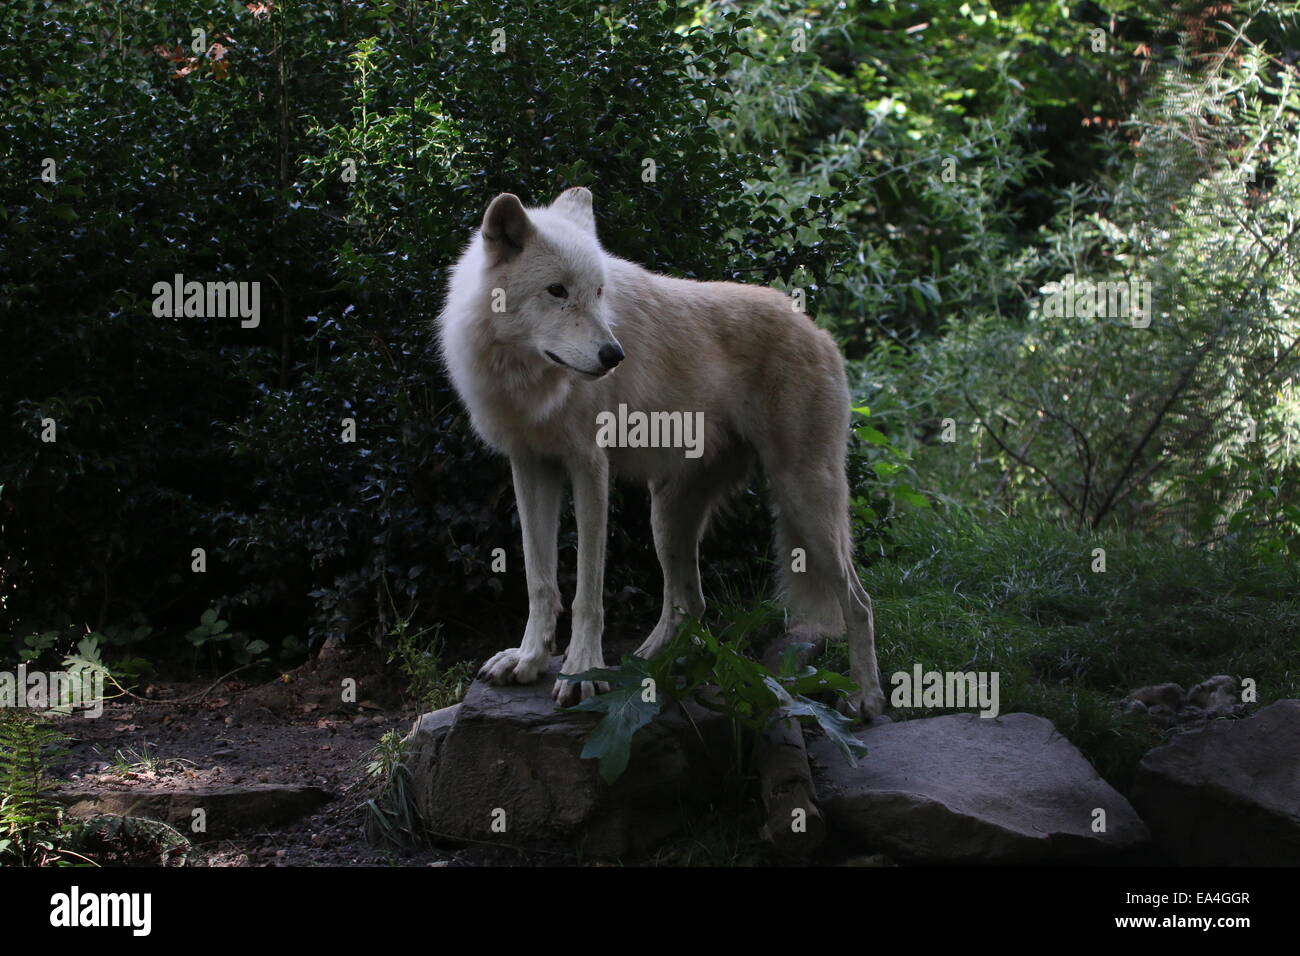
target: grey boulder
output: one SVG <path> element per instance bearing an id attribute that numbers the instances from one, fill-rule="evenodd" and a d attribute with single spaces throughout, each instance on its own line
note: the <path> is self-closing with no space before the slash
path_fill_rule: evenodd
<path id="1" fill-rule="evenodd" d="M 851 768 L 831 742 L 819 738 L 808 747 L 820 803 L 830 825 L 831 838 L 908 863 L 1021 863 L 1086 858 L 1133 848 L 1149 841 L 1148 830 L 1124 797 L 1103 780 L 1086 760 L 1045 718 L 1019 713 L 990 719 L 967 714 L 874 724 L 858 732 L 869 753 Z"/>
<path id="2" fill-rule="evenodd" d="M 1134 802 L 1152 830 L 1157 843 L 1176 861 L 1192 865 L 1300 865 L 1300 699 L 1275 702 L 1247 719 L 1214 721 L 1198 729 L 1178 733 L 1167 743 L 1148 752 L 1138 766 L 1133 795 Z"/>
<path id="3" fill-rule="evenodd" d="M 407 740 L 407 758 L 417 811 L 430 835 L 445 842 L 525 847 L 565 846 L 587 855 L 609 858 L 646 850 L 684 827 L 689 807 L 711 798 L 721 780 L 720 757 L 728 752 L 726 720 L 701 707 L 668 708 L 634 736 L 629 766 L 612 786 L 600 779 L 597 761 L 579 756 L 599 716 L 591 713 L 558 711 L 551 694 L 561 658 L 556 657 L 548 673 L 532 685 L 495 686 L 475 680 L 461 704 L 421 717 Z"/>

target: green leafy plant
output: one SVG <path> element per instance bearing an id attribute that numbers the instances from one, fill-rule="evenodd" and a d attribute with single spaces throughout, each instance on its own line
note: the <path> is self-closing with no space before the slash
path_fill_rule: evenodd
<path id="1" fill-rule="evenodd" d="M 192 629 L 185 635 L 186 639 L 198 649 L 211 643 L 226 641 L 230 639 L 232 635 L 228 630 L 229 622 L 220 618 L 219 608 L 210 608 L 202 613 L 199 625 Z"/>
<path id="2" fill-rule="evenodd" d="M 809 666 L 796 670 L 797 645 L 786 649 L 777 675 L 744 654 L 746 641 L 745 622 L 731 629 L 733 639 L 724 643 L 697 619 L 687 618 L 675 638 L 652 662 L 628 654 L 617 668 L 595 669 L 562 678 L 573 681 L 600 681 L 609 684 L 609 692 L 587 699 L 568 710 L 592 712 L 602 715 L 583 746 L 582 757 L 599 760 L 601 778 L 612 784 L 627 768 L 633 737 L 669 703 L 690 699 L 729 718 L 735 746 L 735 770 L 743 775 L 751 768 L 759 733 L 771 723 L 792 717 L 819 727 L 852 765 L 867 750 L 850 731 L 851 722 L 831 706 L 809 695 L 849 696 L 857 687 L 843 675 Z M 746 759 L 743 748 L 749 738 L 751 749 Z"/>
<path id="3" fill-rule="evenodd" d="M 651 673 L 652 662 L 627 654 L 618 668 L 589 670 L 576 675 L 562 675 L 562 679 L 604 681 L 610 687 L 606 693 L 585 700 L 568 710 L 596 712 L 602 716 L 588 737 L 581 754 L 583 758 L 598 758 L 602 779 L 611 784 L 622 775 L 629 761 L 632 741 L 637 732 L 651 721 L 661 711 L 665 698 L 658 691 L 658 678 L 667 675 Z"/>
<path id="4" fill-rule="evenodd" d="M 64 824 L 61 806 L 50 796 L 54 786 L 50 764 L 65 753 L 66 735 L 46 720 L 26 711 L 0 709 L 0 864 L 23 866 L 63 865 L 69 862 L 70 831 Z"/>
<path id="5" fill-rule="evenodd" d="M 238 665 L 246 665 L 261 659 L 271 647 L 265 640 L 252 638 L 245 634 L 228 630 L 229 622 L 220 618 L 220 610 L 214 607 L 207 610 L 201 615 L 200 624 L 186 633 L 186 638 L 197 650 L 206 647 L 212 650 L 218 647 L 228 647 L 230 656 Z"/>
<path id="6" fill-rule="evenodd" d="M 157 776 L 169 773 L 180 773 L 196 765 L 186 758 L 161 758 L 150 748 L 156 745 L 145 741 L 139 748 L 130 747 L 116 750 L 111 761 L 111 771 L 118 776 L 126 778 L 142 775 Z"/>
<path id="7" fill-rule="evenodd" d="M 916 478 L 910 455 L 887 435 L 870 423 L 864 422 L 854 426 L 853 433 L 855 440 L 850 449 L 850 469 L 855 479 L 854 484 L 860 491 L 851 498 L 850 505 L 854 518 L 863 527 L 858 530 L 880 527 L 894 512 L 900 503 L 916 508 L 930 507 L 930 500 L 914 487 Z M 872 409 L 864 405 L 851 409 L 855 416 L 870 418 Z"/>
<path id="8" fill-rule="evenodd" d="M 17 651 L 19 660 L 28 663 L 38 660 L 46 652 L 56 645 L 60 636 L 60 632 L 51 630 L 39 633 L 33 633 L 22 639 L 22 645 Z"/>
<path id="9" fill-rule="evenodd" d="M 412 793 L 412 780 L 405 762 L 405 749 L 403 738 L 396 732 L 390 730 L 384 734 L 371 754 L 366 766 L 366 775 L 381 788 L 376 796 L 365 800 L 367 838 L 373 843 L 396 847 L 409 847 L 424 843 L 424 834 Z"/>
<path id="10" fill-rule="evenodd" d="M 441 635 L 441 623 L 430 627 L 416 629 L 397 635 L 395 647 L 388 661 L 397 661 L 402 673 L 410 680 L 408 691 L 425 709 L 436 710 L 452 705 L 461 699 L 473 678 L 473 665 L 463 661 L 448 665 L 443 662 L 443 641 Z"/>
<path id="11" fill-rule="evenodd" d="M 103 632 L 70 628 L 29 634 L 20 640 L 14 638 L 17 660 L 30 665 L 40 663 L 54 667 L 60 663 L 65 670 L 83 669 L 86 673 L 94 671 L 107 678 L 109 671 L 102 658 L 106 648 L 115 651 L 111 671 L 123 678 L 133 678 L 154 670 L 152 662 L 142 657 L 130 655 L 129 649 L 147 639 L 152 629 L 146 626 L 135 627 L 108 627 Z"/>
<path id="12" fill-rule="evenodd" d="M 405 614 L 398 612 L 390 591 L 387 598 L 394 623 L 387 634 L 393 643 L 388 659 L 389 663 L 397 662 L 402 673 L 409 680 L 408 691 L 426 710 L 436 710 L 452 705 L 461 699 L 473 678 L 474 671 L 470 662 L 462 661 L 446 666 L 443 661 L 444 648 L 441 623 L 425 627 L 416 627 L 411 623 L 416 612 L 415 607 Z"/>

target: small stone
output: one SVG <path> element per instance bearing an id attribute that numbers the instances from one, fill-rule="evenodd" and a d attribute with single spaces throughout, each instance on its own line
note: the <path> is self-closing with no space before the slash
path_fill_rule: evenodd
<path id="1" fill-rule="evenodd" d="M 1167 683 L 1141 688 L 1132 692 L 1129 697 L 1139 701 L 1149 707 L 1160 705 L 1176 710 L 1181 706 L 1185 696 L 1185 692 L 1181 685 L 1174 683 Z"/>
<path id="2" fill-rule="evenodd" d="M 1233 677 L 1226 675 L 1217 675 L 1193 687 L 1188 693 L 1188 701 L 1202 710 L 1206 716 L 1210 718 L 1233 715 L 1243 711 L 1244 707 L 1240 697 L 1239 682 Z"/>
<path id="3" fill-rule="evenodd" d="M 1148 710 L 1147 706 L 1139 700 L 1133 699 L 1125 699 L 1121 704 L 1121 711 L 1125 716 L 1132 717 L 1142 717 L 1146 715 Z"/>

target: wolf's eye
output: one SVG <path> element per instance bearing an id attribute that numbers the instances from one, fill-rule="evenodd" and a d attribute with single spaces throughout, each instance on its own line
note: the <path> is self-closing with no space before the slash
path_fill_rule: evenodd
<path id="1" fill-rule="evenodd" d="M 603 285 L 602 287 L 598 287 L 596 294 L 598 298 L 602 295 L 603 289 Z"/>
<path id="2" fill-rule="evenodd" d="M 563 299 L 567 297 L 567 290 L 562 284 L 554 284 L 547 287 L 546 291 L 554 297 Z"/>

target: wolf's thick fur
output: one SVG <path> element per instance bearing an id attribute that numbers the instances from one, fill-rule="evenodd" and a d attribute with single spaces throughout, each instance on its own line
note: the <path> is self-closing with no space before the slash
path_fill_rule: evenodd
<path id="1" fill-rule="evenodd" d="M 453 272 L 439 324 L 443 360 L 482 440 L 510 458 L 523 535 L 530 612 L 521 644 L 489 659 L 480 674 L 493 682 L 533 682 L 548 664 L 561 602 L 556 580 L 558 520 L 566 475 L 572 482 L 579 541 L 577 584 L 564 674 L 602 666 L 603 580 L 610 473 L 649 483 L 654 542 L 664 575 L 663 614 L 637 653 L 652 657 L 674 634 L 683 611 L 698 616 L 704 609 L 698 566 L 698 544 L 712 509 L 758 462 L 769 477 L 777 528 L 777 553 L 791 636 L 812 642 L 846 632 L 850 650 L 851 676 L 861 689 L 850 704 L 865 717 L 880 714 L 884 703 L 876 663 L 871 602 L 853 570 L 845 466 L 850 403 L 843 363 L 835 342 L 774 289 L 723 282 L 696 282 L 659 275 L 607 254 L 598 242 L 588 189 L 568 189 L 548 208 L 525 209 L 513 194 L 498 195 Z M 598 412 L 616 412 L 620 405 L 646 412 L 703 412 L 703 455 L 689 459 L 680 448 L 603 448 L 596 443 Z M 557 680 L 555 694 L 563 703 L 598 691 L 599 686 Z M 805 570 L 790 569 L 795 548 L 804 549 Z"/>

